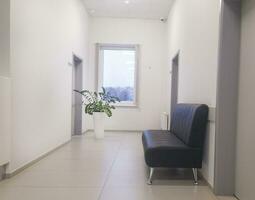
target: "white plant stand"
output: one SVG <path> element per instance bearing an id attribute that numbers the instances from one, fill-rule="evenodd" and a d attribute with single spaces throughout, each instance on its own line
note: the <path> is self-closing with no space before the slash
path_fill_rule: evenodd
<path id="1" fill-rule="evenodd" d="M 94 114 L 93 112 L 94 124 L 94 130 L 96 139 L 103 139 L 104 137 L 104 129 L 105 113 L 103 112 L 95 112 Z"/>

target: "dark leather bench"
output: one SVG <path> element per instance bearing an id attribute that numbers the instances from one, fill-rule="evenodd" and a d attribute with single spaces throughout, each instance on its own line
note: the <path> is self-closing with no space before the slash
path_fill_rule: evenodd
<path id="1" fill-rule="evenodd" d="M 209 110 L 207 105 L 189 104 L 178 104 L 175 108 L 171 120 L 171 124 L 170 131 L 152 130 L 144 131 L 142 138 L 143 145 L 144 149 L 145 159 L 146 164 L 150 167 L 150 174 L 148 184 L 152 184 L 152 176 L 155 168 L 192 168 L 196 185 L 198 180 L 197 173 L 197 169 L 202 168 L 203 147 L 205 136 L 206 129 L 208 118 L 208 110 Z"/>

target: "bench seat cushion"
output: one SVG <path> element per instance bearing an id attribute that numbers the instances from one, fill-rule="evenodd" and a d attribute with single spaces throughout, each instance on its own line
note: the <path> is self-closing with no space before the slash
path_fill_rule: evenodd
<path id="1" fill-rule="evenodd" d="M 187 146 L 186 144 L 169 131 L 153 130 L 144 131 L 142 138 L 144 150 L 146 164 L 150 167 L 156 167 L 179 168 L 202 168 L 202 152 L 200 148 L 195 148 Z"/>

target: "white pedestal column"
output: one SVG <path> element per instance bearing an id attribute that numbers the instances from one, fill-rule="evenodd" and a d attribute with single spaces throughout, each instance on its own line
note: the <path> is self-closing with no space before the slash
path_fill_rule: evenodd
<path id="1" fill-rule="evenodd" d="M 94 122 L 94 130 L 96 139 L 103 139 L 104 137 L 104 127 L 105 113 L 101 112 L 96 112 L 93 114 Z"/>

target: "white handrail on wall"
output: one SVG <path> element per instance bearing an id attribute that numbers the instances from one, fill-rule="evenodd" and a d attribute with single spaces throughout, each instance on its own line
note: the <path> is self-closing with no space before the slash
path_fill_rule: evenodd
<path id="1" fill-rule="evenodd" d="M 11 117 L 11 82 L 9 78 L 0 76 L 0 166 L 2 166 L 10 162 L 10 149 L 11 133 L 10 129 Z"/>

